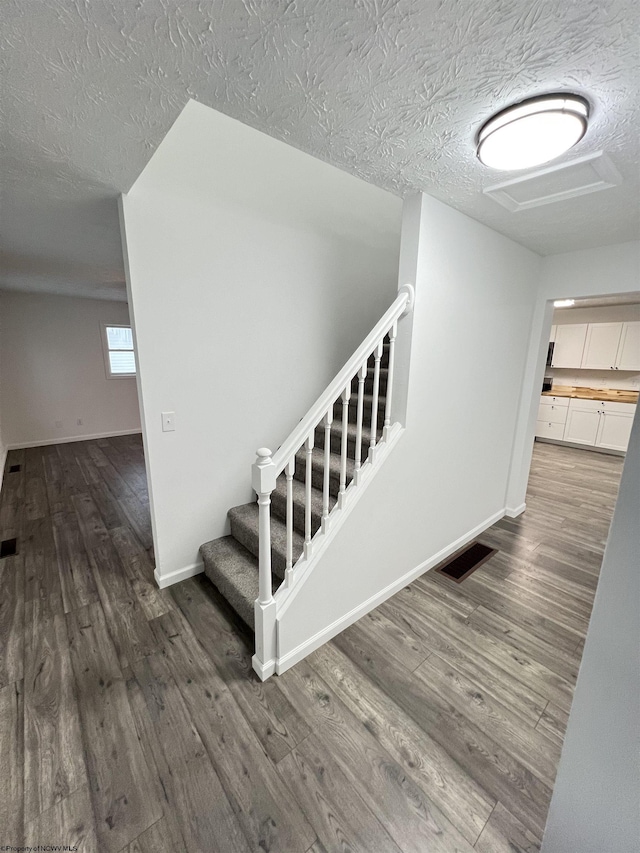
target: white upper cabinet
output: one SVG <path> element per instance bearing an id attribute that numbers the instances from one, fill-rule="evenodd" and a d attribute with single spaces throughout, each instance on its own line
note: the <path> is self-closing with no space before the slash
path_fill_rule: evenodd
<path id="1" fill-rule="evenodd" d="M 621 370 L 625 370 L 640 371 L 640 322 L 628 322 L 622 324 L 623 326 L 615 366 Z"/>
<path id="2" fill-rule="evenodd" d="M 551 330 L 549 341 L 550 342 L 555 342 L 556 339 L 557 325 L 552 325 Z"/>
<path id="3" fill-rule="evenodd" d="M 588 324 L 557 325 L 552 364 L 553 368 L 581 368 L 582 360 L 587 332 Z"/>
<path id="4" fill-rule="evenodd" d="M 623 328 L 623 323 L 607 323 L 589 324 L 587 332 L 581 367 L 590 369 L 605 370 L 615 369 Z"/>

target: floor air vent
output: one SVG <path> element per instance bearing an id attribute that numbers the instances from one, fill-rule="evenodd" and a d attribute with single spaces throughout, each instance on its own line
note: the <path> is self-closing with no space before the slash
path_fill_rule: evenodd
<path id="1" fill-rule="evenodd" d="M 0 558 L 8 557 L 17 554 L 17 541 L 15 537 L 11 539 L 3 540 L 0 544 Z"/>
<path id="2" fill-rule="evenodd" d="M 15 465 L 11 465 L 10 464 L 8 473 L 15 473 L 20 472 L 21 468 L 21 464 L 13 464 Z"/>
<path id="3" fill-rule="evenodd" d="M 478 542 L 474 542 L 455 554 L 434 570 L 449 577 L 457 583 L 461 583 L 465 579 L 498 551 Z"/>

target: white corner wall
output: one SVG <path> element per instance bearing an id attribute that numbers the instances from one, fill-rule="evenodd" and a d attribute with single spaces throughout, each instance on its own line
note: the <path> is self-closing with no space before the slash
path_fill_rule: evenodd
<path id="1" fill-rule="evenodd" d="M 606 548 L 551 803 L 542 848 L 543 853 L 636 853 L 640 838 L 640 775 L 638 771 L 638 748 L 640 741 L 640 574 L 638 563 L 640 547 L 640 406 L 634 422 L 617 502 Z"/>
<path id="2" fill-rule="evenodd" d="M 135 379 L 107 379 L 105 371 L 101 333 L 101 323 L 127 324 L 129 320 L 128 307 L 125 303 L 49 295 L 5 291 L 0 294 L 0 398 L 2 402 L 2 441 L 7 448 L 41 445 L 141 430 Z"/>
<path id="3" fill-rule="evenodd" d="M 513 450 L 513 456 L 507 492 L 507 506 L 517 506 L 523 504 L 525 500 L 533 447 L 536 420 L 545 367 L 547 349 L 553 317 L 553 300 L 565 298 L 604 296 L 616 294 L 637 294 L 640 284 L 640 240 L 619 244 L 543 257 L 526 364 L 522 382 L 523 389 Z"/>
<path id="4" fill-rule="evenodd" d="M 131 308 L 136 333 L 158 580 L 163 586 L 199 571 L 199 545 L 227 533 L 227 509 L 251 500 L 250 467 L 260 445 L 276 449 L 393 300 L 396 292 L 402 203 L 400 199 L 191 100 L 121 204 Z M 176 432 L 162 433 L 162 411 L 176 412 Z"/>
<path id="5" fill-rule="evenodd" d="M 406 235 L 412 227 L 415 235 L 413 247 L 403 240 L 403 251 L 414 258 L 416 301 L 412 327 L 413 340 L 408 384 L 406 429 L 386 462 L 381 467 L 350 516 L 279 621 L 279 655 L 285 659 L 283 668 L 323 642 L 502 516 L 505 511 L 505 492 L 541 261 L 535 254 L 431 197 L 405 202 Z M 402 257 L 403 274 L 412 267 L 409 257 Z"/>

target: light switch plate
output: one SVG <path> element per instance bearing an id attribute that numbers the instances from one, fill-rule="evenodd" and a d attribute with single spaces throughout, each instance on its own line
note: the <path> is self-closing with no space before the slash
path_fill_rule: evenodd
<path id="1" fill-rule="evenodd" d="M 175 412 L 162 412 L 162 428 L 163 432 L 175 431 Z"/>

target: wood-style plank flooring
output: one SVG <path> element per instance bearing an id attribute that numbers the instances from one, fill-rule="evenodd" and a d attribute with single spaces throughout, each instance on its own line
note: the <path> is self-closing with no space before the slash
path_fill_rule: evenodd
<path id="1" fill-rule="evenodd" d="M 383 853 L 512 853 L 539 849 L 623 459 L 558 446 L 536 444 L 525 515 L 501 521 L 480 538 L 500 551 L 459 586 L 438 574 L 428 573 L 282 676 L 261 684 L 251 670 L 252 636 L 202 575 L 161 592 L 154 584 L 148 500 L 140 436 L 10 451 L 6 465 L 22 465 L 20 473 L 6 473 L 0 499 L 0 539 L 18 538 L 18 554 L 0 560 L 0 823 L 2 844 L 76 844 L 81 852 L 138 853 L 269 851 L 276 853 Z"/>

